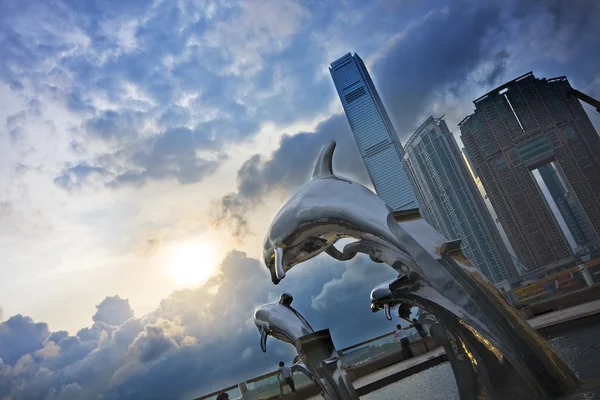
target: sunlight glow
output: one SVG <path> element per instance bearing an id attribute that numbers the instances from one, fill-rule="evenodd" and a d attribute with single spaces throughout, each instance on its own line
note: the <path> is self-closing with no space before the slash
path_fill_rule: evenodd
<path id="1" fill-rule="evenodd" d="M 210 242 L 190 241 L 177 246 L 173 251 L 168 262 L 168 270 L 172 279 L 179 284 L 185 286 L 193 286 L 204 282 L 214 273 L 217 267 L 218 260 L 214 244 Z"/>

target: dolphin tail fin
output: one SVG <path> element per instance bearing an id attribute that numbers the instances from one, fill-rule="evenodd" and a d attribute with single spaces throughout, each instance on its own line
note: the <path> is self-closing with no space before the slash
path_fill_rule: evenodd
<path id="1" fill-rule="evenodd" d="M 331 141 L 326 145 L 325 145 L 319 154 L 312 175 L 312 179 L 326 177 L 330 176 L 334 176 L 332 164 L 332 160 L 334 151 L 336 147 L 336 141 Z"/>

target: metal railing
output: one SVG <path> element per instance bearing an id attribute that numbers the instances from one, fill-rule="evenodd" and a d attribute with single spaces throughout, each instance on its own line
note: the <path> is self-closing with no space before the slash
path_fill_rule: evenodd
<path id="1" fill-rule="evenodd" d="M 275 371 L 270 373 L 254 378 L 245 382 L 247 387 L 246 396 L 248 399 L 257 400 L 276 398 L 283 395 L 287 386 L 279 371 Z M 304 375 L 296 372 L 293 376 L 295 387 L 299 389 L 312 383 L 309 378 Z"/>
<path id="2" fill-rule="evenodd" d="M 591 277 L 593 283 L 600 283 L 600 259 L 596 259 L 584 264 L 582 269 L 578 266 L 573 267 L 542 278 L 512 290 L 504 293 L 511 303 L 516 307 L 520 307 L 546 300 L 580 290 L 589 287 L 589 278 Z M 588 279 L 583 275 L 587 273 Z"/>
<path id="3" fill-rule="evenodd" d="M 401 350 L 402 348 L 399 342 L 394 336 L 394 331 L 380 336 L 343 349 L 339 352 L 342 356 L 342 361 L 345 368 L 355 367 L 362 364 L 370 362 Z M 409 341 L 411 344 L 422 340 L 415 328 L 404 329 L 407 332 Z"/>
<path id="4" fill-rule="evenodd" d="M 239 385 L 232 385 L 232 386 L 225 388 L 219 390 L 203 396 L 194 400 L 216 400 L 216 397 L 221 393 L 226 393 L 229 395 L 229 399 L 232 400 L 242 399 L 241 389 L 240 391 Z"/>
<path id="5" fill-rule="evenodd" d="M 285 394 L 287 387 L 278 369 L 277 370 L 248 380 L 239 385 L 232 386 L 195 399 L 196 400 L 214 400 L 218 394 L 224 391 L 230 395 L 230 399 L 238 399 L 242 398 L 240 387 L 241 385 L 245 386 L 245 398 L 253 400 L 260 400 L 275 399 Z M 345 368 L 353 368 L 376 360 L 399 351 L 403 348 L 394 336 L 394 331 L 345 348 L 338 350 Z M 299 373 L 294 373 L 293 377 L 296 389 L 300 389 L 311 384 L 310 379 L 303 374 Z M 406 331 L 411 344 L 422 340 L 415 328 L 407 328 Z"/>
<path id="6" fill-rule="evenodd" d="M 584 272 L 577 266 L 540 279 L 504 293 L 514 306 L 519 307 L 545 300 L 582 289 L 589 286 L 590 275 L 595 283 L 600 283 L 600 258 L 589 262 L 584 265 L 584 269 L 588 274 L 588 279 L 584 276 Z M 401 350 L 401 346 L 394 336 L 394 331 L 345 348 L 338 350 L 345 368 L 352 368 L 364 365 Z M 254 400 L 261 400 L 274 399 L 284 395 L 286 388 L 285 383 L 278 370 L 247 380 L 247 381 L 195 399 L 196 400 L 214 400 L 219 393 L 226 391 L 232 400 L 242 398 L 240 386 L 245 386 L 245 397 Z M 294 381 L 297 389 L 311 384 L 310 379 L 299 373 L 294 373 Z M 417 342 L 422 339 L 414 328 L 406 329 L 410 344 Z"/>

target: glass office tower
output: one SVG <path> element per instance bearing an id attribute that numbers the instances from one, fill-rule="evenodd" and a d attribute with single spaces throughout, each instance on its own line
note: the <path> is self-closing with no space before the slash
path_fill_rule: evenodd
<path id="1" fill-rule="evenodd" d="M 402 159 L 403 152 L 401 144 L 363 61 L 359 56 L 348 53 L 331 64 L 329 69 L 338 94 L 352 130 L 358 147 L 376 192 L 385 201 L 396 210 L 405 210 L 419 207 L 412 187 L 403 166 Z"/>
<path id="2" fill-rule="evenodd" d="M 491 216 L 468 169 L 458 145 L 443 119 L 430 117 L 415 132 L 404 146 L 404 161 L 409 177 L 412 182 L 421 207 L 421 212 L 426 220 L 449 240 L 462 239 L 462 249 L 471 262 L 492 282 L 496 283 L 519 276 L 511 256 L 506 248 Z"/>

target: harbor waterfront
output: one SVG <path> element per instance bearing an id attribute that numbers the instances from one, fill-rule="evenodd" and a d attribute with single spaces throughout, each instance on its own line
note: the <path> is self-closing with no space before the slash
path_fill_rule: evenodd
<path id="1" fill-rule="evenodd" d="M 399 398 L 414 399 L 443 400 L 458 400 L 459 396 L 450 365 L 446 362 L 396 382 L 371 393 L 360 397 L 365 400 L 395 400 Z M 593 380 L 600 376 L 600 322 L 570 332 L 556 338 L 550 339 L 550 343 L 580 379 L 584 381 Z M 583 399 L 587 400 L 600 399 L 600 388 L 595 387 L 565 399 Z"/>
<path id="2" fill-rule="evenodd" d="M 406 361 L 398 360 L 401 351 L 391 332 L 361 343 L 339 350 L 343 362 L 349 369 L 371 365 L 374 371 L 354 381 L 361 398 L 382 400 L 396 398 L 399 392 L 397 390 L 401 384 L 406 397 L 421 390 L 421 395 L 412 398 L 435 399 L 458 399 L 455 381 L 450 367 L 445 358 L 443 349 L 437 348 L 422 354 L 417 350 L 417 356 Z M 600 299 L 538 316 L 528 320 L 529 324 L 540 333 L 550 332 L 549 342 L 559 354 L 581 379 L 588 380 L 600 375 L 599 366 L 593 364 L 600 362 Z M 281 380 L 277 378 L 278 371 L 269 373 L 197 398 L 194 400 L 213 400 L 219 392 L 227 391 L 232 399 L 242 399 L 240 387 L 246 387 L 246 399 L 257 400 L 274 399 L 283 395 L 284 389 Z M 298 388 L 309 386 L 311 382 L 300 374 L 294 374 Z M 416 331 L 410 328 L 409 339 L 413 345 L 421 341 Z M 437 392 L 439 387 L 451 388 L 448 397 L 444 397 L 444 392 Z M 563 327 L 559 330 L 553 330 L 552 327 Z M 571 350 L 573 355 L 565 356 Z M 581 348 L 577 345 L 581 338 Z M 434 382 L 426 385 L 421 382 Z M 429 394 L 435 390 L 437 395 Z M 422 363 L 426 368 L 418 366 Z M 364 386 L 369 386 L 366 392 Z"/>

